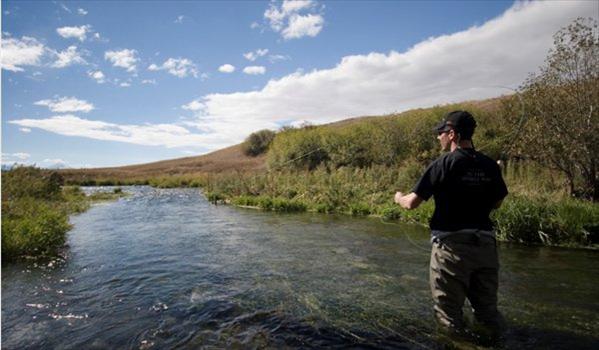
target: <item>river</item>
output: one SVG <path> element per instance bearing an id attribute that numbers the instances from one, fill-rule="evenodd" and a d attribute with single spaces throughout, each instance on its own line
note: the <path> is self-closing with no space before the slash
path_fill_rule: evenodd
<path id="1" fill-rule="evenodd" d="M 156 189 L 148 187 L 124 187 L 132 195 L 115 202 L 96 204 L 87 212 L 71 217 L 73 228 L 68 234 L 68 247 L 63 258 L 40 262 L 25 262 L 2 266 L 2 349 L 89 349 L 302 348 L 435 349 L 440 347 L 435 338 L 428 280 L 429 243 L 427 230 L 421 226 L 384 223 L 377 219 L 307 213 L 282 214 L 209 204 L 197 189 Z M 504 348 L 555 349 L 599 348 L 599 253 L 595 251 L 499 244 L 501 264 L 499 305 L 509 324 Z"/>

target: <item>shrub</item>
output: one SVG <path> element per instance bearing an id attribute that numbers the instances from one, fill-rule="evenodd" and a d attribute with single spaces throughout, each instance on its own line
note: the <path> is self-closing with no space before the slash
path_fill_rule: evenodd
<path id="1" fill-rule="evenodd" d="M 60 197 L 63 180 L 61 176 L 55 172 L 47 173 L 38 168 L 27 166 L 18 166 L 8 171 L 2 171 L 2 200 L 12 200 L 18 198 L 29 197 L 41 199 L 56 199 Z"/>
<path id="2" fill-rule="evenodd" d="M 267 129 L 265 129 L 253 133 L 248 136 L 243 144 L 243 150 L 245 155 L 252 156 L 257 156 L 265 152 L 268 148 L 275 136 L 275 132 Z"/>
<path id="3" fill-rule="evenodd" d="M 2 235 L 2 260 L 8 261 L 24 255 L 52 255 L 56 254 L 59 248 L 64 245 L 65 239 L 65 232 L 70 229 L 67 215 L 50 204 L 31 198 L 26 197 L 7 202 L 3 202 Z"/>

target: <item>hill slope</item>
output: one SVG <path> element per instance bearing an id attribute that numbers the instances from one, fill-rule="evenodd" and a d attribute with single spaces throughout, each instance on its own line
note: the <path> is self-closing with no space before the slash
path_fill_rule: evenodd
<path id="1" fill-rule="evenodd" d="M 180 158 L 136 165 L 117 167 L 85 169 L 66 169 L 59 171 L 65 178 L 81 180 L 86 179 L 104 179 L 108 178 L 117 179 L 138 179 L 161 176 L 178 175 L 200 173 L 215 173 L 231 171 L 258 171 L 265 168 L 265 155 L 261 155 L 257 157 L 250 157 L 245 155 L 242 150 L 241 144 L 232 146 L 205 155 Z"/>
<path id="2" fill-rule="evenodd" d="M 260 171 L 266 169 L 266 155 L 261 155 L 254 158 L 243 154 L 242 145 L 238 144 L 204 155 L 180 158 L 143 164 L 118 167 L 83 169 L 66 169 L 59 171 L 65 178 L 80 181 L 86 179 L 146 179 L 152 177 L 204 173 L 216 173 L 234 171 Z M 489 111 L 497 108 L 504 97 L 494 98 L 460 103 L 458 107 L 465 108 L 471 107 Z M 334 127 L 340 127 L 382 117 L 380 116 L 364 116 L 341 120 L 327 125 Z M 403 115 L 414 111 L 410 110 L 393 116 L 399 118 Z"/>

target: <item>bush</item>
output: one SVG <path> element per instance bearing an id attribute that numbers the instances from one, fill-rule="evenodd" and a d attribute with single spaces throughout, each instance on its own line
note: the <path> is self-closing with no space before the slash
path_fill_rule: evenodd
<path id="1" fill-rule="evenodd" d="M 554 201 L 547 200 L 542 198 L 534 199 L 515 196 L 510 196 L 502 207 L 493 213 L 494 218 L 498 232 L 498 237 L 503 240 L 512 241 L 529 244 L 566 245 L 584 245 L 596 243 L 599 225 L 599 205 L 591 202 L 569 199 Z"/>
<path id="2" fill-rule="evenodd" d="M 55 172 L 49 172 L 33 167 L 18 167 L 2 173 L 2 261 L 9 261 L 14 260 L 22 256 L 36 256 L 55 255 L 64 244 L 66 239 L 66 233 L 70 228 L 67 215 L 85 211 L 89 206 L 89 199 L 94 196 L 86 197 L 79 187 L 73 186 L 61 187 L 63 180 L 61 175 Z M 113 198 L 118 197 L 120 193 L 106 193 L 102 195 Z"/>
<path id="3" fill-rule="evenodd" d="M 242 146 L 245 154 L 249 156 L 257 156 L 265 152 L 268 148 L 275 136 L 275 132 L 267 129 L 252 133 L 248 136 Z"/>
<path id="4" fill-rule="evenodd" d="M 40 199 L 58 199 L 61 194 L 61 186 L 63 182 L 62 176 L 55 172 L 48 173 L 41 170 L 41 169 L 29 166 L 19 166 L 7 171 L 2 171 L 2 200 L 12 200 L 18 198 L 28 197 Z"/>
<path id="5" fill-rule="evenodd" d="M 7 202 L 3 202 L 2 235 L 2 260 L 8 261 L 24 255 L 55 255 L 60 247 L 64 245 L 66 239 L 65 234 L 70 228 L 67 215 L 50 204 L 31 198 L 26 197 Z"/>

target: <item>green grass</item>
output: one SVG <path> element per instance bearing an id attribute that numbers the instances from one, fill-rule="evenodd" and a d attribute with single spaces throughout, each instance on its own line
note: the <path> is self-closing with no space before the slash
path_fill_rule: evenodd
<path id="1" fill-rule="evenodd" d="M 499 238 L 503 240 L 531 244 L 537 244 L 571 246 L 587 246 L 599 243 L 599 204 L 570 198 L 558 200 L 517 196 L 510 196 L 502 207 L 492 214 L 497 226 Z"/>
<path id="2" fill-rule="evenodd" d="M 102 200 L 111 200 L 125 195 L 122 190 L 111 193 L 98 193 L 87 197 L 78 186 L 62 186 L 62 178 L 56 173 L 47 173 L 39 169 L 31 167 L 19 167 L 2 173 L 2 262 L 10 262 L 25 257 L 56 256 L 66 241 L 66 233 L 71 227 L 68 220 L 69 215 L 87 210 L 93 201 Z"/>
<path id="3" fill-rule="evenodd" d="M 311 171 L 283 171 L 258 174 L 221 174 L 217 176 L 203 176 L 201 182 L 206 193 L 217 194 L 218 201 L 276 211 L 311 211 L 323 213 L 339 213 L 357 216 L 378 216 L 388 220 L 427 225 L 434 211 L 434 202 L 429 200 L 416 209 L 410 211 L 402 209 L 391 200 L 396 190 L 409 191 L 409 184 L 415 183 L 419 170 L 414 161 L 399 167 L 373 166 L 366 169 L 344 167 L 333 170 L 320 167 Z M 583 247 L 597 245 L 599 238 L 599 204 L 570 197 L 556 185 L 562 179 L 544 170 L 540 170 L 534 165 L 517 165 L 505 177 L 511 192 L 502 207 L 492 213 L 501 240 L 520 243 Z M 535 178 L 534 173 L 543 175 L 544 180 Z M 293 202 L 301 202 L 300 206 L 294 206 Z M 512 187 L 511 183 L 518 183 Z"/>

